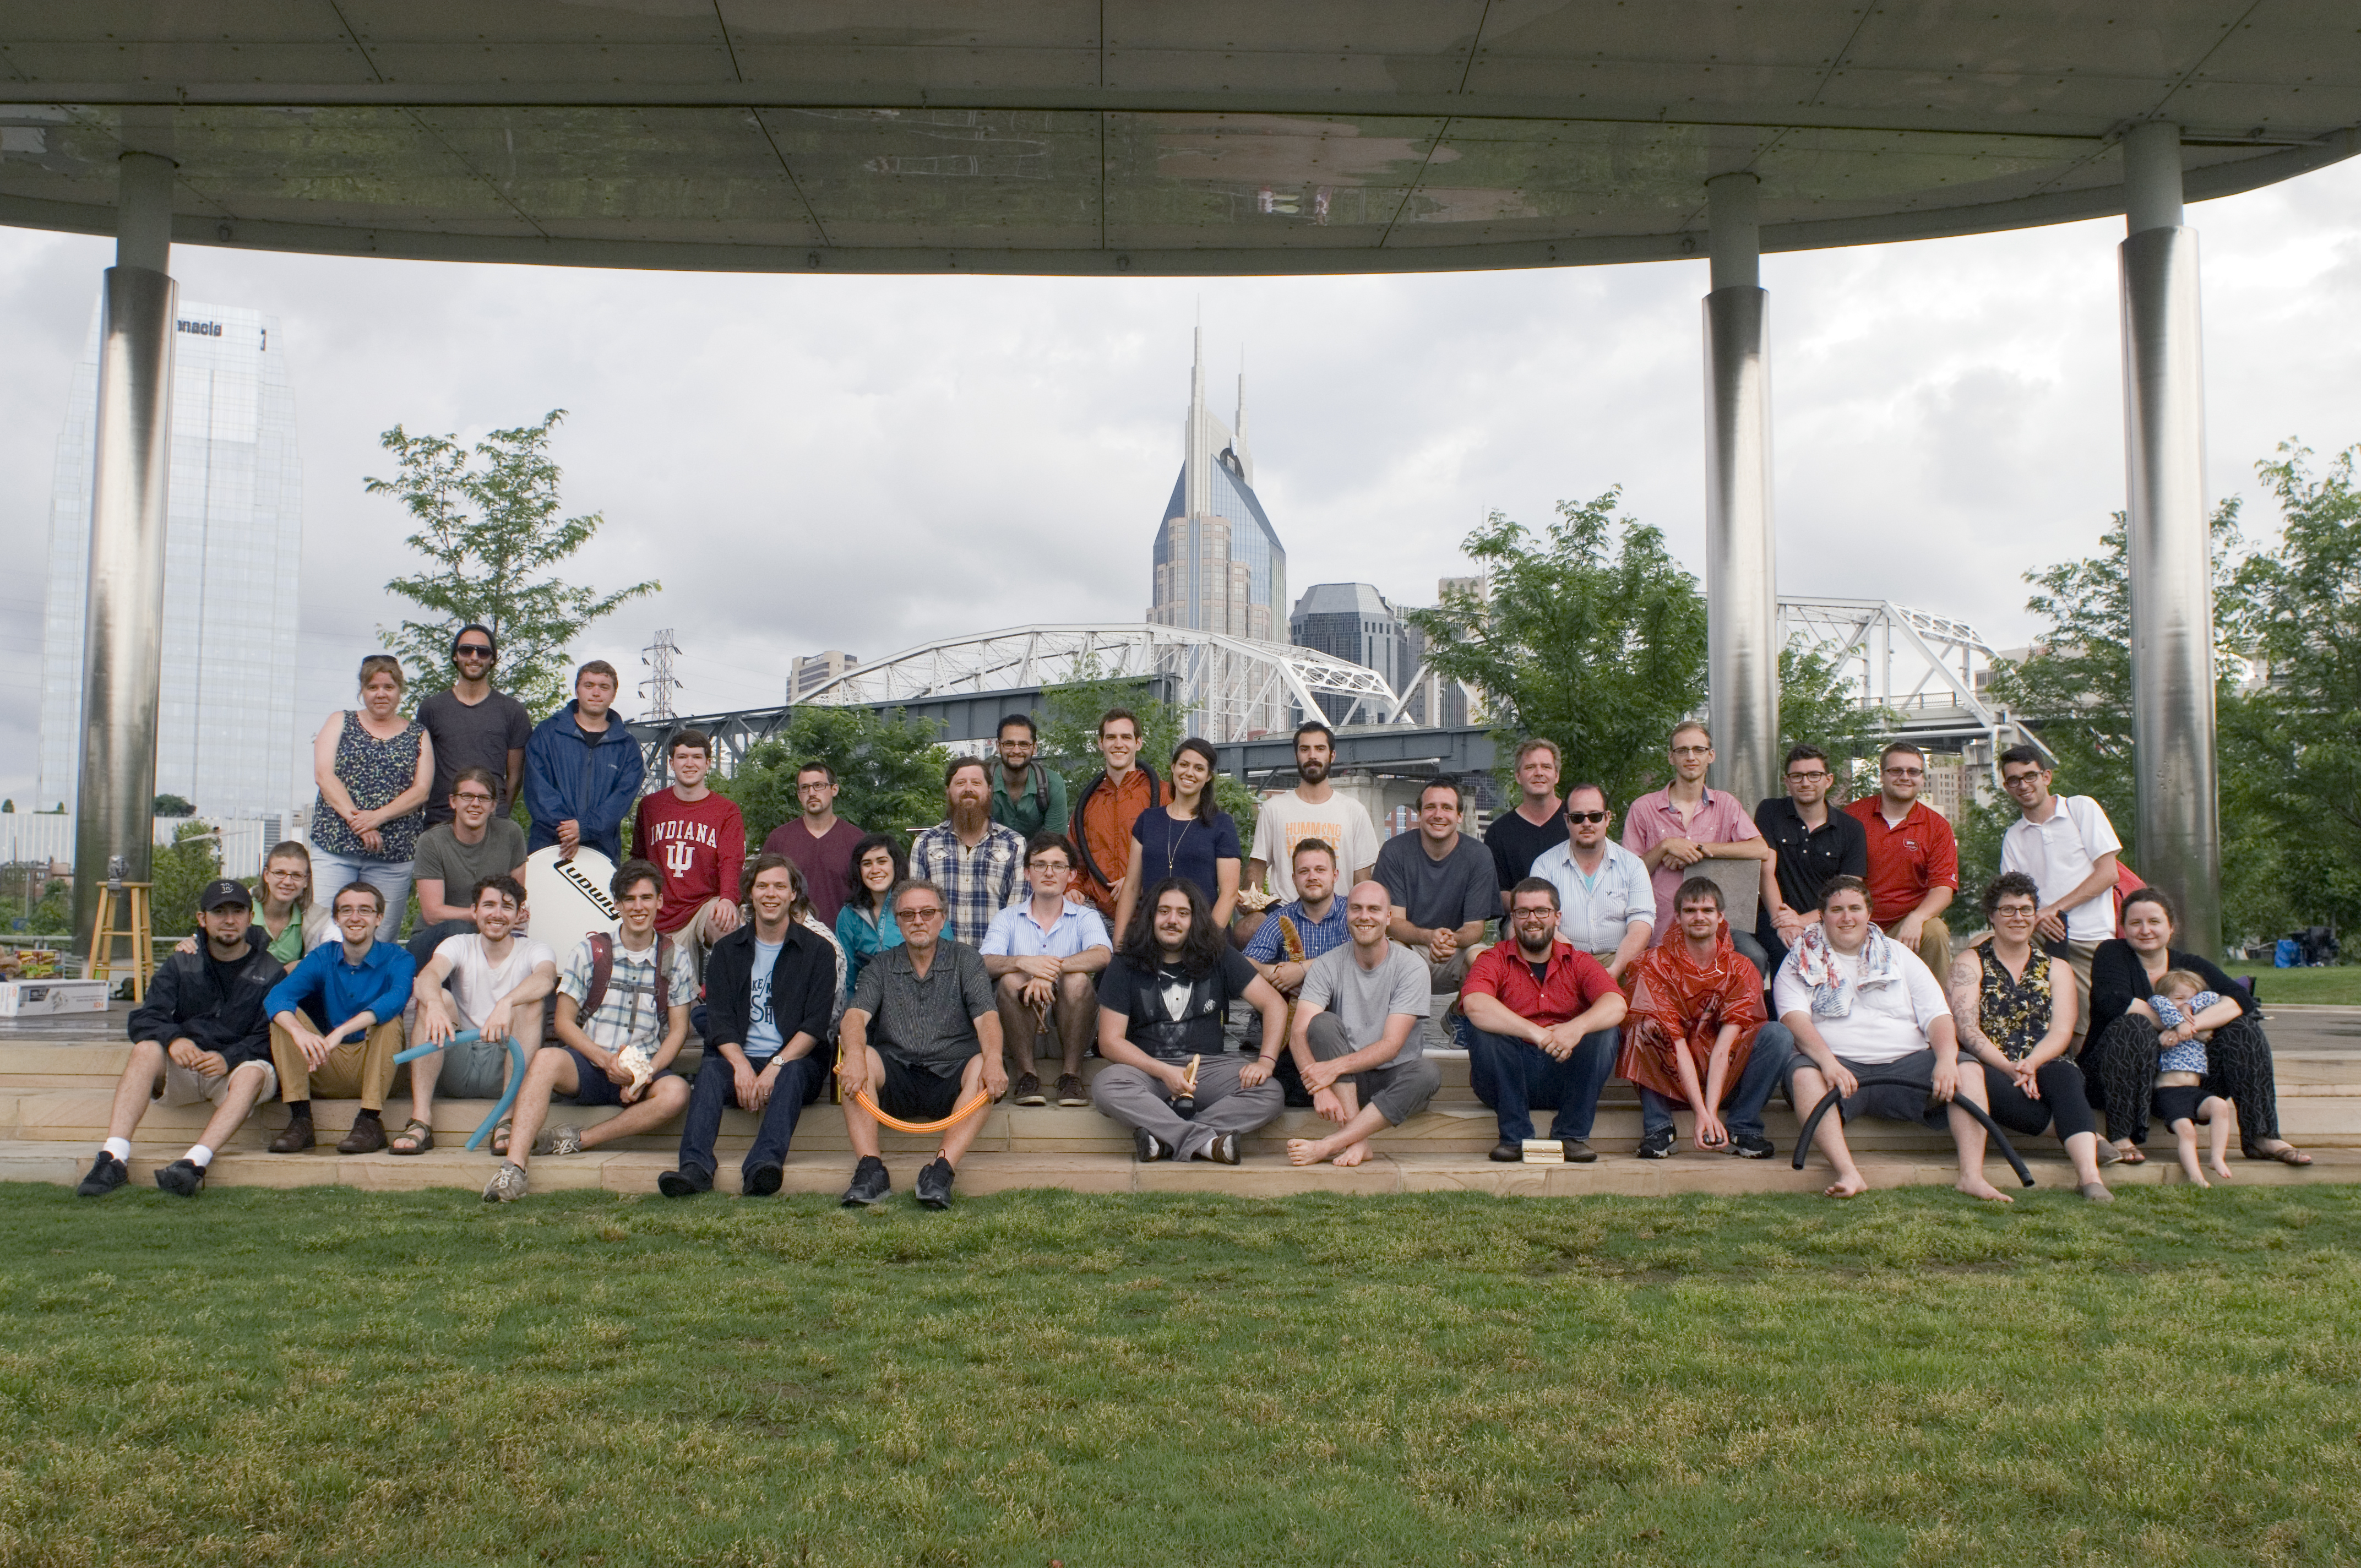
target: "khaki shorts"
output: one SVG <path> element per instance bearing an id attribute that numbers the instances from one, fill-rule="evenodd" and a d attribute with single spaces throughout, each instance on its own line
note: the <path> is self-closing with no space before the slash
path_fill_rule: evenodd
<path id="1" fill-rule="evenodd" d="M 218 1077 L 208 1077 L 167 1059 L 162 1085 L 153 1098 L 168 1106 L 179 1107 L 203 1102 L 218 1105 L 226 1094 L 230 1080 L 240 1069 L 234 1069 Z M 279 1087 L 274 1065 L 266 1059 L 243 1064 L 246 1069 L 259 1069 L 263 1084 L 255 1100 L 257 1106 L 276 1097 Z"/>

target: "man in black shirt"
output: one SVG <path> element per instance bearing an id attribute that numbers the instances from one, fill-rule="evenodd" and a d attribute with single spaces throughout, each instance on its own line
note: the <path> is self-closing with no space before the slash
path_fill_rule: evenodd
<path id="1" fill-rule="evenodd" d="M 1498 816 L 1483 833 L 1484 843 L 1493 855 L 1502 912 L 1508 908 L 1509 890 L 1532 874 L 1532 864 L 1541 854 L 1568 840 L 1568 828 L 1558 791 L 1561 773 L 1560 753 L 1554 741 L 1534 737 L 1524 741 L 1517 751 L 1514 769 L 1521 796 L 1518 806 Z"/>
<path id="2" fill-rule="evenodd" d="M 1809 924 L 1817 924 L 1820 894 L 1827 883 L 1837 875 L 1868 876 L 1867 831 L 1859 820 L 1827 802 L 1835 779 L 1826 751 L 1803 743 L 1787 751 L 1784 775 L 1791 795 L 1762 800 L 1754 813 L 1756 827 L 1775 853 L 1780 904 L 1763 903 L 1755 933 L 1775 969 Z"/>
<path id="3" fill-rule="evenodd" d="M 494 814 L 505 817 L 514 800 L 522 779 L 523 752 L 533 729 L 532 718 L 517 698 L 493 689 L 490 679 L 497 658 L 497 643 L 490 630 L 478 623 L 462 627 L 452 644 L 456 675 L 450 687 L 421 701 L 416 714 L 433 743 L 436 772 L 425 814 L 429 826 L 452 821 L 455 813 L 449 800 L 460 771 L 470 766 L 486 768 L 499 776 Z"/>
<path id="4" fill-rule="evenodd" d="M 1092 1083 L 1093 1102 L 1101 1112 L 1133 1130 L 1140 1161 L 1203 1158 L 1232 1166 L 1240 1163 L 1239 1138 L 1262 1127 L 1284 1111 L 1283 1091 L 1270 1077 L 1286 1042 L 1287 1003 L 1215 927 L 1201 892 L 1186 879 L 1167 878 L 1147 890 L 1141 905 L 1150 916 L 1133 920 L 1119 952 L 1100 979 L 1099 1053 L 1109 1064 Z M 1260 1054 L 1245 1062 L 1224 1053 L 1224 1023 L 1231 1001 L 1243 997 L 1262 1015 Z M 1193 1098 L 1193 1112 L 1184 1118 L 1172 1102 Z M 1188 1073 L 1192 1057 L 1198 1062 L 1192 1085 Z"/>

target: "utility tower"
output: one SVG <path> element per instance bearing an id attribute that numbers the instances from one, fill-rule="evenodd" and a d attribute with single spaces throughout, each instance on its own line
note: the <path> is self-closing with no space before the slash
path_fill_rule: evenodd
<path id="1" fill-rule="evenodd" d="M 670 720 L 675 717 L 673 699 L 678 682 L 674 673 L 673 662 L 679 650 L 675 642 L 673 629 L 663 629 L 654 632 L 653 643 L 642 653 L 642 663 L 651 669 L 650 676 L 638 685 L 638 692 L 649 700 L 648 718 L 652 720 Z"/>

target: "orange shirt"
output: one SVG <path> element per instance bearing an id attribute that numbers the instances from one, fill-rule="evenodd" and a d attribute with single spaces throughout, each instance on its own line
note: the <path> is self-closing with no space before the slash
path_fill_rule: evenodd
<path id="1" fill-rule="evenodd" d="M 1078 854 L 1077 873 L 1070 892 L 1072 897 L 1089 902 L 1109 919 L 1115 914 L 1116 903 L 1111 883 L 1126 875 L 1133 843 L 1132 828 L 1136 819 L 1153 806 L 1170 803 L 1170 786 L 1152 780 L 1146 770 L 1136 766 L 1117 788 L 1109 788 L 1103 773 L 1087 787 L 1068 829 L 1087 856 Z M 1092 875 L 1093 862 L 1101 874 Z"/>

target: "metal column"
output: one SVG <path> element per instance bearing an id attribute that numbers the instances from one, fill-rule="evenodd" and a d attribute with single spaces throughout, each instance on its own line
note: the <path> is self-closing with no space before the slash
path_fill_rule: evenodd
<path id="1" fill-rule="evenodd" d="M 2128 236 L 2120 248 L 2127 483 L 2127 560 L 2135 759 L 2137 870 L 2173 898 L 2180 916 L 2177 944 L 2214 958 L 2222 952 L 2211 543 L 2203 456 L 2204 431 L 2197 234 L 2183 225 L 2180 127 L 2149 122 L 2134 127 L 2124 144 Z"/>
<path id="2" fill-rule="evenodd" d="M 165 158 L 138 152 L 124 154 L 119 169 L 117 260 L 104 280 L 83 669 L 82 740 L 77 797 L 74 905 L 76 937 L 87 944 L 97 887 L 106 879 L 110 857 L 122 857 L 127 879 L 147 880 L 151 863 L 161 639 L 176 286 L 168 270 L 174 165 Z"/>
<path id="3" fill-rule="evenodd" d="M 1708 614 L 1708 718 L 1718 756 L 1708 782 L 1749 805 L 1773 792 L 1778 731 L 1778 638 L 1770 479 L 1769 373 L 1765 348 L 1767 294 L 1758 284 L 1757 180 L 1751 173 L 1719 176 L 1708 182 L 1712 288 L 1703 302 L 1706 356 L 1707 589 Z"/>

